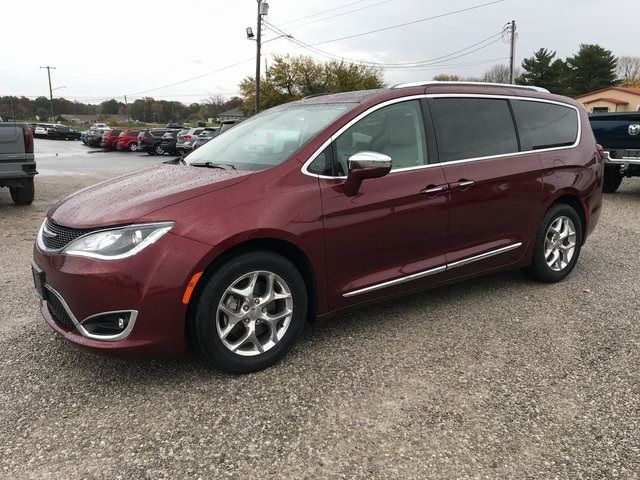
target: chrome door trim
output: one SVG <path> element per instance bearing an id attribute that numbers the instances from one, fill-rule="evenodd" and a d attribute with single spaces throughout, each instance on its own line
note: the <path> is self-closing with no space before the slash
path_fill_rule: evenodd
<path id="1" fill-rule="evenodd" d="M 508 157 L 542 153 L 550 151 L 558 151 L 575 148 L 579 145 L 582 134 L 582 120 L 579 108 L 571 104 L 553 100 L 507 95 L 475 94 L 458 94 L 435 93 L 431 94 L 420 94 L 392 99 L 376 105 L 363 112 L 345 124 L 320 146 L 303 164 L 300 172 L 305 175 L 321 179 L 338 180 L 346 180 L 347 176 L 332 176 L 316 174 L 308 171 L 308 167 L 325 148 L 355 123 L 369 114 L 383 107 L 393 104 L 411 100 L 427 98 L 493 98 L 509 100 L 516 100 L 555 104 L 576 110 L 578 126 L 576 140 L 572 145 L 542 149 L 516 152 L 491 156 L 475 157 L 447 162 L 430 163 L 425 165 L 395 169 L 391 170 L 390 174 L 414 170 L 430 168 L 486 160 L 498 159 Z"/>
<path id="2" fill-rule="evenodd" d="M 447 270 L 448 270 L 464 266 L 474 262 L 478 261 L 498 255 L 518 248 L 522 246 L 522 242 L 519 242 L 514 244 L 503 247 L 470 257 L 454 262 L 447 264 Z"/>
<path id="3" fill-rule="evenodd" d="M 467 265 L 471 263 L 495 256 L 504 253 L 514 250 L 522 246 L 522 242 L 518 242 L 477 255 L 454 262 L 402 277 L 344 293 L 342 297 L 351 297 L 370 292 L 422 278 Z"/>
<path id="4" fill-rule="evenodd" d="M 438 267 L 427 270 L 403 277 L 356 290 L 343 294 L 344 297 L 349 297 L 377 290 L 391 286 L 426 277 L 435 274 L 443 272 L 446 270 L 446 264 Z"/>

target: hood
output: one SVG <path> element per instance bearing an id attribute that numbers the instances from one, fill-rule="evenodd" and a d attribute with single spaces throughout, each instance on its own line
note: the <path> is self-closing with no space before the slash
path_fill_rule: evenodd
<path id="1" fill-rule="evenodd" d="M 190 167 L 185 165 L 173 165 L 161 164 L 151 168 L 115 178 L 83 189 L 67 197 L 51 208 L 48 213 L 50 220 L 57 224 L 75 228 L 90 228 L 131 223 L 141 217 L 154 211 L 195 197 L 239 183 L 247 179 L 253 172 Z"/>

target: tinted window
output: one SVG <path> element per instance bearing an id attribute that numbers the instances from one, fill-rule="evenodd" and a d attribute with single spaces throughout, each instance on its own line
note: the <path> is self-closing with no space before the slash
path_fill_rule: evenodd
<path id="1" fill-rule="evenodd" d="M 427 164 L 427 151 L 421 109 L 419 101 L 413 100 L 394 104 L 379 109 L 360 120 L 340 135 L 336 142 L 337 161 L 335 174 L 343 176 L 348 173 L 348 159 L 354 154 L 365 151 L 371 151 L 385 154 L 392 158 L 393 170 L 419 166 Z"/>
<path id="2" fill-rule="evenodd" d="M 520 136 L 522 150 L 526 151 L 554 147 L 571 145 L 576 141 L 578 129 L 578 121 L 577 112 L 572 108 L 550 103 L 520 100 L 515 100 L 512 104 Z"/>
<path id="3" fill-rule="evenodd" d="M 431 110 L 439 153 L 440 162 L 445 162 L 479 157 L 492 156 L 517 152 L 518 144 L 514 125 L 507 100 L 499 99 L 471 98 L 437 98 L 430 100 Z"/>

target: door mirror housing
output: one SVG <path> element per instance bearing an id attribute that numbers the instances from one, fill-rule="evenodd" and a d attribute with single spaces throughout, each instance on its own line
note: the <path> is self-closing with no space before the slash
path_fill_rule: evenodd
<path id="1" fill-rule="evenodd" d="M 389 156 L 376 152 L 360 152 L 348 158 L 348 172 L 347 179 L 344 185 L 344 191 L 346 195 L 351 196 L 356 194 L 362 181 L 366 179 L 379 178 L 385 176 L 390 172 L 392 165 L 392 160 Z"/>

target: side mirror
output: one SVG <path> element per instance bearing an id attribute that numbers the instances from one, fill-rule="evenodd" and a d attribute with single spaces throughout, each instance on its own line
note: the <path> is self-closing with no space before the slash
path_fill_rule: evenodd
<path id="1" fill-rule="evenodd" d="M 375 152 L 359 152 L 348 159 L 348 172 L 347 179 L 343 188 L 346 195 L 353 196 L 358 192 L 361 182 L 366 179 L 379 178 L 385 176 L 390 172 L 392 165 L 392 160 L 390 156 Z"/>

